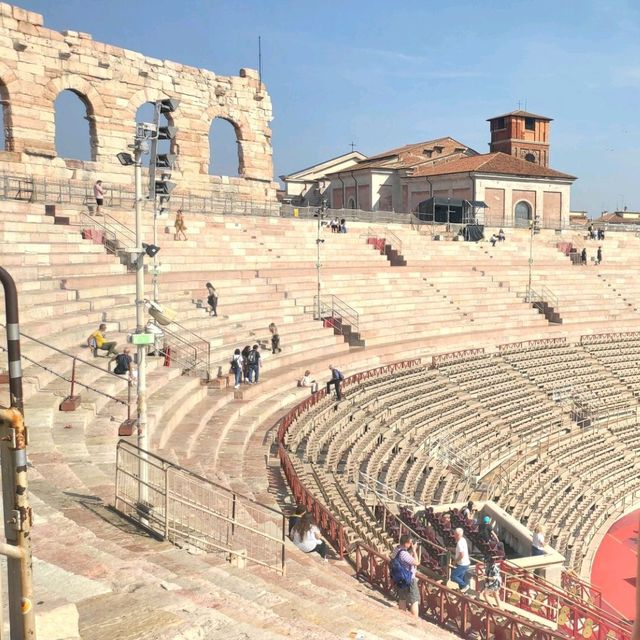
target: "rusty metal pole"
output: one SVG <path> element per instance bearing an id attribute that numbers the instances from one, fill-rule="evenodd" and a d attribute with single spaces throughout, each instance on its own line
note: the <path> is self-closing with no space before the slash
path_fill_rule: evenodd
<path id="1" fill-rule="evenodd" d="M 8 598 L 11 640 L 34 640 L 36 636 L 33 597 L 31 536 L 32 514 L 28 499 L 27 476 L 27 430 L 24 424 L 23 411 L 23 399 L 17 290 L 13 278 L 4 268 L 0 267 L 0 281 L 4 287 L 10 398 L 10 409 L 0 412 L 0 425 L 2 429 L 1 458 L 4 528 L 8 545 L 16 548 L 14 554 L 7 554 Z"/>

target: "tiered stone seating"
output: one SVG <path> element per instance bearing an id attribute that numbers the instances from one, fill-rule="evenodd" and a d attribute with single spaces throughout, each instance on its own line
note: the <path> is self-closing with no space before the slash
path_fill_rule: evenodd
<path id="1" fill-rule="evenodd" d="M 407 267 L 394 267 L 368 244 L 355 223 L 344 236 L 322 232 L 322 293 L 335 293 L 358 311 L 365 349 L 350 349 L 341 336 L 313 321 L 307 308 L 315 293 L 316 226 L 314 221 L 187 215 L 189 241 L 177 242 L 160 227 L 160 301 L 177 310 L 179 323 L 211 343 L 214 368 L 226 372 L 232 348 L 268 339 L 267 324 L 277 322 L 284 353 L 266 357 L 261 383 L 236 395 L 229 389 L 211 389 L 152 358 L 148 378 L 151 439 L 154 449 L 213 479 L 272 504 L 276 469 L 269 450 L 277 417 L 309 392 L 295 387 L 295 380 L 306 367 L 322 382 L 332 361 L 347 373 L 406 357 L 425 356 L 463 346 L 561 334 L 517 297 L 526 259 L 523 241 L 513 239 L 514 247 L 433 242 L 414 232 L 400 228 Z M 292 630 L 308 638 L 347 634 L 346 615 L 327 628 L 322 609 L 344 607 L 345 601 L 358 598 L 356 624 L 383 634 L 378 610 L 357 595 L 357 587 L 334 571 L 318 571 L 313 560 L 289 548 L 289 576 L 282 581 L 254 569 L 243 575 L 212 558 L 193 558 L 167 546 L 135 537 L 117 521 L 107 522 L 105 505 L 112 499 L 114 446 L 123 408 L 99 393 L 82 391 L 84 406 L 73 414 L 60 414 L 56 408 L 67 387 L 57 376 L 25 362 L 33 500 L 37 517 L 45 520 L 34 532 L 36 553 L 44 577 L 78 575 L 62 602 L 44 580 L 38 585 L 51 601 L 44 607 L 52 612 L 71 604 L 83 613 L 103 608 L 103 618 L 135 601 L 134 611 L 162 611 L 138 617 L 156 622 L 161 637 L 178 636 L 197 617 L 210 626 L 207 637 L 229 637 L 229 627 L 274 638 Z M 444 441 L 464 459 L 507 463 L 515 440 L 567 430 L 550 398 L 543 374 L 527 368 L 529 382 L 502 358 L 484 357 L 459 369 L 450 364 L 437 371 L 418 368 L 401 377 L 368 382 L 362 390 L 349 389 L 344 404 L 324 402 L 297 423 L 289 444 L 299 455 L 298 470 L 318 496 L 346 522 L 351 542 L 361 537 L 384 549 L 392 542 L 353 490 L 358 471 L 366 471 L 426 504 L 466 498 L 470 487 L 436 453 L 437 444 Z M 119 344 L 134 325 L 134 279 L 117 257 L 80 236 L 80 219 L 68 210 L 72 225 L 56 225 L 37 205 L 7 202 L 0 216 L 0 255 L 19 285 L 23 331 L 106 369 L 106 359 L 91 359 L 83 344 L 89 332 L 105 319 Z M 589 494 L 563 477 L 567 497 L 594 506 L 585 522 L 575 520 L 578 509 L 560 509 L 551 499 L 548 484 L 529 499 L 560 530 L 558 538 L 577 567 L 582 550 L 571 541 L 607 511 L 599 494 L 613 496 L 617 481 L 633 484 L 634 466 L 619 445 L 632 435 L 625 426 L 617 428 L 601 448 L 588 440 L 598 457 Z M 550 244 L 540 253 L 561 282 L 566 270 L 568 283 L 586 287 L 593 274 L 574 267 Z M 70 375 L 70 359 L 24 340 L 23 354 L 59 373 Z M 309 578 L 308 595 L 323 593 L 323 604 L 295 612 L 295 621 L 277 605 L 300 593 L 300 580 Z M 210 318 L 192 300 L 203 299 L 205 282 L 212 281 L 220 294 L 219 318 Z M 611 322 L 608 296 L 585 298 L 596 309 L 590 318 Z M 106 372 L 89 378 L 101 390 L 121 397 L 123 392 Z M 612 359 L 592 376 L 613 390 L 617 373 Z M 132 227 L 130 211 L 110 211 Z M 474 375 L 499 392 L 491 395 L 473 380 Z M 389 628 L 404 626 L 385 608 Z M 81 630 L 89 637 L 101 638 L 98 626 Z M 132 624 L 133 614 L 119 617 L 123 631 Z M 574 338 L 581 327 L 561 327 L 564 334 Z M 554 471 L 535 467 L 541 478 L 550 479 Z M 518 488 L 534 484 L 531 477 L 518 479 Z M 499 500 L 510 503 L 515 494 L 503 492 Z M 630 401 L 631 392 L 618 393 L 621 403 Z M 67 552 L 72 543 L 78 551 L 76 561 Z M 122 594 L 121 584 L 132 585 L 132 593 Z M 153 237 L 149 223 L 145 222 L 145 239 Z M 151 297 L 151 277 L 146 276 L 147 297 Z M 564 353 L 584 359 L 586 351 Z"/>

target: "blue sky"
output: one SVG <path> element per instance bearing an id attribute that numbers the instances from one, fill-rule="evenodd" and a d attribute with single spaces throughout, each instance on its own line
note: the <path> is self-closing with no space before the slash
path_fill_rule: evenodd
<path id="1" fill-rule="evenodd" d="M 278 176 L 350 150 L 350 142 L 368 155 L 404 144 L 449 135 L 484 153 L 488 148 L 488 117 L 521 107 L 553 118 L 551 137 L 551 166 L 579 177 L 573 191 L 572 209 L 587 209 L 593 214 L 625 205 L 640 210 L 639 164 L 640 130 L 637 113 L 640 100 L 640 3 L 629 0 L 506 1 L 502 0 L 406 0 L 401 3 L 366 0 L 312 2 L 308 0 L 184 0 L 180 2 L 137 0 L 23 0 L 19 5 L 44 14 L 47 27 L 90 32 L 94 39 L 133 49 L 155 57 L 171 59 L 224 74 L 237 74 L 241 66 L 257 67 L 257 35 L 263 36 L 263 77 L 274 104 L 273 138 L 275 171 Z M 235 145 L 230 135 L 221 134 L 216 161 L 223 168 L 235 167 Z"/>

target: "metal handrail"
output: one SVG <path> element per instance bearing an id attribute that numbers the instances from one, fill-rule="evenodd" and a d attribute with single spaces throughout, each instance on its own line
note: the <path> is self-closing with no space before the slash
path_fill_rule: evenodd
<path id="1" fill-rule="evenodd" d="M 547 287 L 542 284 L 535 289 L 532 287 L 528 287 L 524 295 L 525 301 L 531 303 L 541 302 L 550 304 L 556 312 L 559 310 L 559 301 L 557 296 Z"/>
<path id="2" fill-rule="evenodd" d="M 117 445 L 115 508 L 156 534 L 175 543 L 196 543 L 200 548 L 226 551 L 285 574 L 285 515 L 280 511 L 210 480 L 178 464 L 121 439 Z M 144 480 L 139 476 L 138 464 L 142 459 L 151 467 Z M 254 546 L 258 540 L 269 546 L 261 557 Z M 148 501 L 143 504 L 139 500 L 141 484 L 145 486 Z M 218 529 L 210 530 L 212 520 L 218 525 Z M 197 492 L 192 485 L 179 483 L 195 483 Z M 264 526 L 264 530 L 257 529 L 260 523 Z M 246 522 L 246 516 L 256 523 Z M 269 563 L 268 557 L 277 561 Z"/>
<path id="3" fill-rule="evenodd" d="M 56 371 L 36 360 L 22 353 L 22 358 L 34 365 L 73 385 L 78 385 L 122 405 L 126 406 L 130 406 L 130 398 L 126 401 L 113 396 L 92 386 L 81 382 L 76 379 L 74 375 L 70 378 Z M 28 335 L 21 331 L 20 336 L 36 343 L 59 354 L 72 359 L 72 363 L 79 362 L 96 370 L 112 379 L 117 379 L 122 382 L 127 382 L 128 387 L 130 387 L 127 380 L 116 374 L 68 352 L 53 346 L 41 340 Z M 7 328 L 4 324 L 0 322 L 0 327 Z M 6 351 L 1 346 L 0 351 Z"/>
<path id="4" fill-rule="evenodd" d="M 170 349 L 169 353 L 172 361 L 174 361 L 182 368 L 184 373 L 196 371 L 207 365 L 199 358 L 198 351 L 198 347 L 175 332 L 163 326 L 164 340 L 164 350 Z M 180 355 L 179 349 L 185 350 L 187 355 Z"/>
<path id="5" fill-rule="evenodd" d="M 80 212 L 81 218 L 93 227 L 97 227 L 104 231 L 106 234 L 110 234 L 113 240 L 124 240 L 130 247 L 134 247 L 136 243 L 134 231 L 128 228 L 116 218 L 106 213 L 100 215 L 102 220 L 97 219 L 96 215 L 90 215 L 85 211 Z"/>
<path id="6" fill-rule="evenodd" d="M 318 304 L 318 296 L 314 296 L 314 300 L 313 307 L 315 311 L 320 310 L 321 318 L 315 318 L 320 319 L 327 316 L 334 318 L 345 318 L 347 322 L 354 330 L 357 333 L 359 329 L 359 313 L 349 305 L 338 297 L 332 294 L 328 296 L 320 296 L 320 304 Z"/>

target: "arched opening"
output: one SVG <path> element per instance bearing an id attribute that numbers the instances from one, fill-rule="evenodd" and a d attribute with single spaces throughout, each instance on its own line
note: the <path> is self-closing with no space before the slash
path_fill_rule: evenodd
<path id="1" fill-rule="evenodd" d="M 532 218 L 532 207 L 527 201 L 521 201 L 516 204 L 515 209 L 515 225 L 518 227 L 528 227 L 529 223 Z"/>
<path id="2" fill-rule="evenodd" d="M 529 162 L 535 163 L 536 162 L 536 158 L 534 154 L 530 153 L 527 153 L 524 157 L 525 160 Z"/>
<path id="3" fill-rule="evenodd" d="M 93 110 L 89 100 L 83 95 L 73 90 L 64 90 L 58 94 L 54 104 L 55 116 L 55 141 L 56 155 L 60 157 L 85 161 L 92 161 L 96 159 L 97 138 Z M 80 122 L 85 119 L 85 123 Z"/>
<path id="4" fill-rule="evenodd" d="M 136 124 L 141 123 L 146 123 L 153 124 L 155 116 L 155 102 L 145 102 L 137 109 L 135 119 Z M 157 154 L 164 154 L 174 152 L 175 140 L 159 140 L 157 146 Z M 172 119 L 166 114 L 160 114 L 159 119 L 159 125 L 160 127 L 174 124 Z M 142 155 L 142 166 L 148 167 L 150 163 L 150 153 L 146 153 Z"/>
<path id="5" fill-rule="evenodd" d="M 243 176 L 244 168 L 239 128 L 230 120 L 220 117 L 215 117 L 212 122 L 209 133 L 209 145 L 210 151 L 208 175 L 227 176 Z"/>
<path id="6" fill-rule="evenodd" d="M 348 200 L 347 208 L 351 209 L 355 209 L 356 207 L 355 199 L 352 197 L 351 196 Z"/>
<path id="7" fill-rule="evenodd" d="M 13 150 L 12 139 L 12 133 L 10 107 L 9 96 L 8 91 L 4 83 L 0 82 L 0 150 L 4 150 L 9 151 Z"/>

